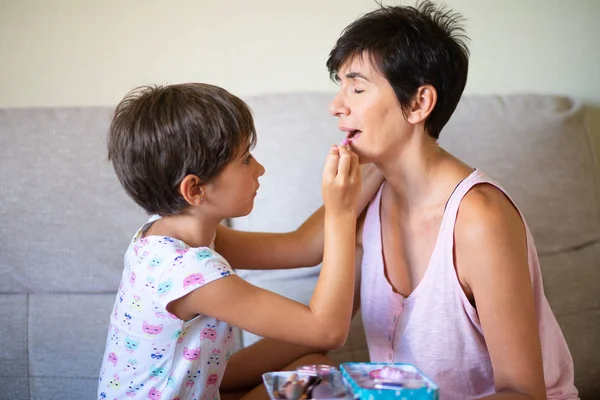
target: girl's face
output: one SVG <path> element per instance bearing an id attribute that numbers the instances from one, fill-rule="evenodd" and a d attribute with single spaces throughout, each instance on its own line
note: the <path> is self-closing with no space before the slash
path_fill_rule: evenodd
<path id="1" fill-rule="evenodd" d="M 380 161 L 384 154 L 397 150 L 403 132 L 410 128 L 408 123 L 405 119 L 393 89 L 385 77 L 374 68 L 366 52 L 363 57 L 355 57 L 350 59 L 342 65 L 337 73 L 340 84 L 340 88 L 330 105 L 329 110 L 332 115 L 338 118 L 338 126 L 350 140 L 352 148 L 358 155 L 361 163 L 375 162 Z"/>
<path id="2" fill-rule="evenodd" d="M 253 209 L 254 201 L 259 185 L 258 178 L 264 174 L 265 170 L 263 166 L 251 155 L 249 146 L 245 146 L 238 154 L 221 172 L 217 177 L 207 184 L 207 197 L 214 207 L 218 209 L 223 218 L 233 218 L 248 215 Z"/>

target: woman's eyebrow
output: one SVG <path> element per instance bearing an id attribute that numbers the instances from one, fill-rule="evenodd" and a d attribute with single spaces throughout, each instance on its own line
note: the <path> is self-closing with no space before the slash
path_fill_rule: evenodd
<path id="1" fill-rule="evenodd" d="M 362 79 L 367 81 L 370 82 L 370 80 L 359 72 L 349 72 L 344 76 L 348 79 Z"/>

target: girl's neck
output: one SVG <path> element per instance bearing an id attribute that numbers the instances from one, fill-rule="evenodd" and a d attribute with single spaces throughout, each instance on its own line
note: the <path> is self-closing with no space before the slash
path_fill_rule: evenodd
<path id="1" fill-rule="evenodd" d="M 168 236 L 182 241 L 191 247 L 209 247 L 214 237 L 219 221 L 213 221 L 191 213 L 165 216 L 155 221 L 146 232 L 146 236 L 154 235 L 159 236 Z"/>

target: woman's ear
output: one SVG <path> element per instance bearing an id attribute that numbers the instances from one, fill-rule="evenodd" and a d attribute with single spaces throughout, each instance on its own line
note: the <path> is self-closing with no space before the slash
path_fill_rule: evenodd
<path id="1" fill-rule="evenodd" d="M 189 204 L 193 206 L 199 206 L 204 202 L 206 194 L 200 179 L 198 176 L 191 174 L 185 176 L 179 186 L 179 190 L 182 196 L 186 201 Z"/>
<path id="2" fill-rule="evenodd" d="M 407 117 L 407 121 L 413 124 L 417 124 L 426 120 L 433 110 L 437 101 L 437 92 L 432 85 L 426 85 L 419 87 L 413 101 Z"/>

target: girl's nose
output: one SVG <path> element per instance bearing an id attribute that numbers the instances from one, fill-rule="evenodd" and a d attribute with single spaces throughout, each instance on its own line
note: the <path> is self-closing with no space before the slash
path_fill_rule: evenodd
<path id="1" fill-rule="evenodd" d="M 265 169 L 263 165 L 257 161 L 256 162 L 258 166 L 258 175 L 259 177 L 265 174 Z"/>

